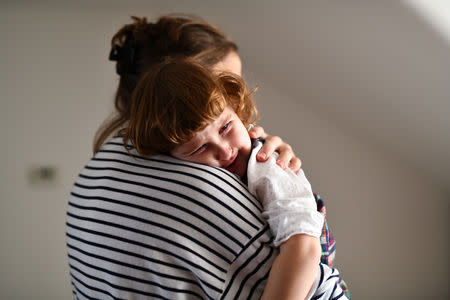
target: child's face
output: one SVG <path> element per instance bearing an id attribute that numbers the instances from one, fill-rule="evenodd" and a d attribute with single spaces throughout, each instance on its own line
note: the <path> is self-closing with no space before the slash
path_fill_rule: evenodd
<path id="1" fill-rule="evenodd" d="M 202 130 L 196 133 L 192 139 L 185 143 L 176 147 L 171 151 L 171 155 L 177 158 L 188 161 L 224 168 L 231 172 L 236 174 L 241 178 L 245 175 L 251 150 L 251 141 L 245 126 L 233 110 L 227 106 L 219 117 Z"/>

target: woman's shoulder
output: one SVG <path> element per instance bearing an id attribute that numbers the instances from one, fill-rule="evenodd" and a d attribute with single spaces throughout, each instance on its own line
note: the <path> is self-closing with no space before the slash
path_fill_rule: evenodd
<path id="1" fill-rule="evenodd" d="M 220 228 L 236 237 L 243 243 L 264 227 L 265 223 L 262 217 L 262 208 L 260 204 L 237 177 L 224 169 L 182 161 L 166 155 L 156 155 L 148 157 L 139 156 L 133 148 L 124 146 L 121 138 L 116 137 L 105 143 L 92 159 L 88 163 L 78 177 L 72 191 L 94 194 L 107 198 L 118 196 L 130 203 L 135 202 L 148 207 L 157 208 L 161 211 L 178 214 L 180 218 L 197 224 L 201 226 Z"/>

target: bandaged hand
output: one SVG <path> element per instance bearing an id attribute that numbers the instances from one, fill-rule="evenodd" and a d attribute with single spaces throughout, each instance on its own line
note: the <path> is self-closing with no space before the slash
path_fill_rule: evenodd
<path id="1" fill-rule="evenodd" d="M 263 205 L 264 210 L 263 215 L 267 219 L 275 238 L 274 245 L 277 246 L 295 234 L 305 234 L 316 237 L 320 237 L 324 220 L 324 218 L 317 210 L 316 202 L 309 183 L 304 174 L 303 170 L 300 170 L 298 174 L 289 169 L 284 170 L 276 165 L 277 153 L 273 154 L 265 163 L 256 163 L 256 154 L 263 144 L 257 143 L 255 148 L 252 152 L 249 162 L 247 174 L 248 180 L 248 185 L 250 192 L 256 196 Z"/>

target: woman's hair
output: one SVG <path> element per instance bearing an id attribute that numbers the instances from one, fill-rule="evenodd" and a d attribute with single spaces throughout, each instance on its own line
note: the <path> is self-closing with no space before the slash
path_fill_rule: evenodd
<path id="1" fill-rule="evenodd" d="M 245 126 L 255 122 L 257 117 L 257 111 L 252 98 L 252 92 L 249 92 L 243 78 L 233 73 L 227 71 L 218 75 L 191 59 L 169 59 L 150 69 L 142 78 L 135 89 L 132 98 L 129 121 L 127 127 L 123 129 L 122 134 L 125 146 L 130 141 L 140 155 L 150 155 L 158 153 L 169 153 L 173 148 L 190 140 L 196 132 L 204 128 L 219 116 L 227 105 L 233 109 Z"/>
<path id="2" fill-rule="evenodd" d="M 162 16 L 154 23 L 148 22 L 146 18 L 140 18 L 132 16 L 133 23 L 123 26 L 112 38 L 111 45 L 110 60 L 116 61 L 116 72 L 121 76 L 115 96 L 115 114 L 105 122 L 97 131 L 94 142 L 94 152 L 95 154 L 109 136 L 116 133 L 118 129 L 123 128 L 130 118 L 130 109 L 131 95 L 141 78 L 148 70 L 168 57 L 190 57 L 207 68 L 211 68 L 222 60 L 232 51 L 237 51 L 237 45 L 218 29 L 200 18 L 185 16 Z"/>

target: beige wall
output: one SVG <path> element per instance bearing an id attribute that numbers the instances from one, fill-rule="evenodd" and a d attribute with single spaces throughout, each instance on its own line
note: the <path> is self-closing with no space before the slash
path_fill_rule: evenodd
<path id="1" fill-rule="evenodd" d="M 337 254 L 336 265 L 349 285 L 356 299 L 447 299 L 448 291 L 448 210 L 449 197 L 435 188 L 432 183 L 417 170 L 399 164 L 394 156 L 382 152 L 382 146 L 362 144 L 339 130 L 338 126 L 329 122 L 317 112 L 313 112 L 302 106 L 300 99 L 285 98 L 279 91 L 271 90 L 269 86 L 262 84 L 262 88 L 258 91 L 262 125 L 272 132 L 280 133 L 294 148 L 303 161 L 303 168 L 311 183 L 314 191 L 318 192 L 327 203 L 328 220 L 334 231 L 337 242 Z"/>
<path id="2" fill-rule="evenodd" d="M 111 101 L 117 79 L 112 64 L 107 61 L 109 39 L 118 26 L 128 21 L 127 13 L 120 11 L 104 12 L 100 10 L 52 8 L 48 5 L 41 8 L 5 5 L 0 11 L 2 42 L 0 55 L 2 63 L 1 96 L 2 156 L 0 218 L 1 225 L 0 270 L 0 299 L 70 299 L 71 293 L 65 255 L 64 214 L 72 182 L 90 156 L 94 131 L 111 109 Z M 436 188 L 420 171 L 399 163 L 397 158 L 383 150 L 383 145 L 364 144 L 341 130 L 339 124 L 329 122 L 325 116 L 302 105 L 302 94 L 294 98 L 283 94 L 266 82 L 261 82 L 251 69 L 245 73 L 261 86 L 256 96 L 261 114 L 261 122 L 269 132 L 280 135 L 291 144 L 302 159 L 305 171 L 315 191 L 319 192 L 327 202 L 329 218 L 338 243 L 337 265 L 350 286 L 355 299 L 448 299 L 448 196 Z M 59 172 L 57 184 L 50 186 L 30 186 L 27 181 L 27 170 L 34 165 L 55 165 Z"/>

